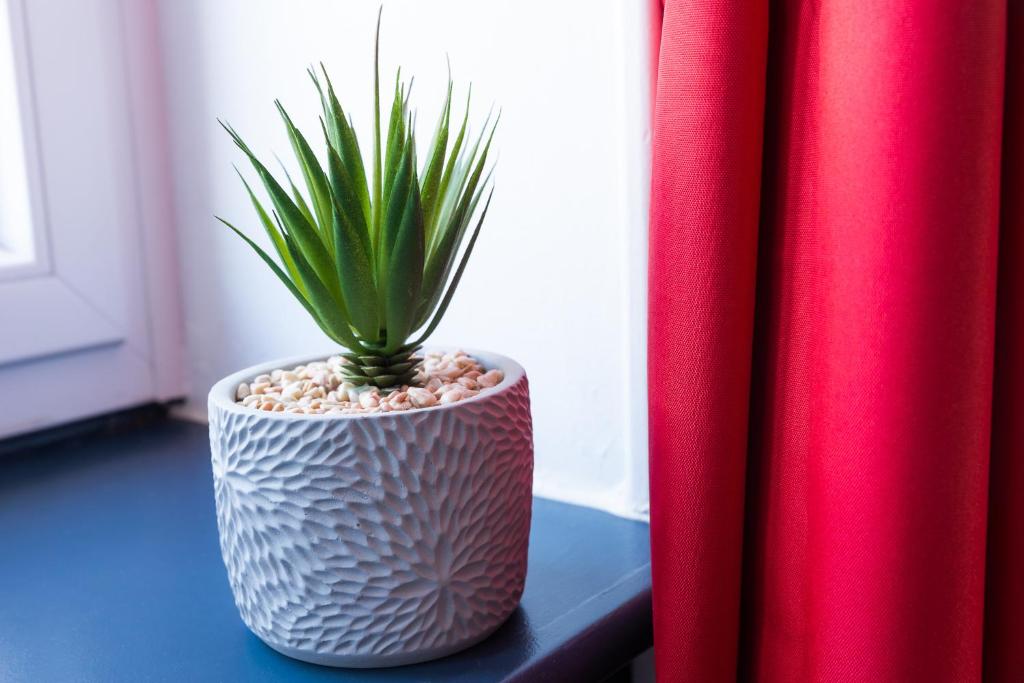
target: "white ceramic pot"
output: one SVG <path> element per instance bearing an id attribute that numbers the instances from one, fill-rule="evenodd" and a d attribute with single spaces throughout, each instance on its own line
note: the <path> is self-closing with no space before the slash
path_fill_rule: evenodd
<path id="1" fill-rule="evenodd" d="M 504 356 L 472 351 L 484 366 L 503 370 L 506 378 L 497 387 L 457 403 L 409 411 L 356 415 L 308 415 L 258 411 L 234 402 L 237 384 L 279 367 L 286 368 L 323 358 L 292 358 L 249 368 L 219 381 L 209 394 L 210 438 L 220 543 L 235 601 L 245 624 L 268 645 L 286 655 L 317 664 L 350 667 L 375 667 L 407 664 L 444 656 L 477 643 L 498 628 L 516 608 L 524 587 L 532 498 L 533 444 L 528 382 L 522 367 Z"/>

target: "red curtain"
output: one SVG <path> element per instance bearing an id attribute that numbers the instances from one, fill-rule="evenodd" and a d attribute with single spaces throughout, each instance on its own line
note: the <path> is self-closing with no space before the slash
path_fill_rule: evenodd
<path id="1" fill-rule="evenodd" d="M 1024 129 L 1024 3 L 1004 0 L 665 0 L 655 107 L 649 279 L 649 362 L 652 538 L 656 669 L 661 681 L 1023 681 L 1024 673 Z"/>

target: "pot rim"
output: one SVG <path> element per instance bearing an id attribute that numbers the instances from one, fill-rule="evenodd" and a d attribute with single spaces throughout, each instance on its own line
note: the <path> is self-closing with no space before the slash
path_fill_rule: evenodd
<path id="1" fill-rule="evenodd" d="M 490 400 L 504 393 L 526 376 L 526 372 L 521 365 L 507 356 L 471 348 L 454 347 L 465 352 L 483 364 L 488 369 L 501 369 L 505 377 L 499 384 L 476 395 L 453 403 L 400 411 L 342 414 L 338 413 L 322 414 L 291 413 L 256 410 L 236 402 L 235 393 L 240 384 L 262 374 L 268 374 L 275 369 L 295 366 L 323 360 L 339 352 L 336 348 L 324 353 L 300 355 L 282 358 L 247 367 L 222 378 L 211 389 L 208 396 L 208 407 L 227 412 L 250 415 L 266 419 L 288 421 L 305 420 L 312 421 L 342 419 L 389 419 L 437 411 L 457 409 L 470 403 Z M 449 351 L 453 348 L 429 346 L 423 351 Z"/>

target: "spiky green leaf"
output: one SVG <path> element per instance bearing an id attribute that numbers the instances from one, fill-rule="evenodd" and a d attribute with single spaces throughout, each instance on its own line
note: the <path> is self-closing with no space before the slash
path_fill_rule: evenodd
<path id="1" fill-rule="evenodd" d="M 251 187 L 239 170 L 235 169 L 245 189 L 265 231 L 271 241 L 278 256 L 284 265 L 286 270 L 292 281 L 297 283 L 298 277 L 294 262 L 285 244 L 283 236 L 270 218 L 269 214 L 255 195 Z M 217 219 L 224 223 L 224 219 Z M 301 285 L 296 284 L 301 289 Z"/>
<path id="2" fill-rule="evenodd" d="M 292 253 L 298 272 L 308 294 L 308 303 L 315 310 L 316 314 L 326 328 L 331 330 L 335 338 L 340 339 L 343 344 L 349 348 L 357 349 L 361 347 L 351 328 L 351 320 L 342 300 L 334 295 L 322 281 L 294 242 L 291 236 L 287 234 L 286 243 Z"/>
<path id="3" fill-rule="evenodd" d="M 362 221 L 363 215 L 359 206 L 344 208 L 340 199 L 335 195 L 333 214 L 333 224 L 336 265 L 342 293 L 354 327 L 364 339 L 375 341 L 380 333 L 380 321 L 378 314 L 377 292 L 375 288 L 371 255 L 364 227 L 355 225 L 353 221 Z M 332 148 L 329 153 L 332 172 L 342 172 L 341 160 Z"/>
<path id="4" fill-rule="evenodd" d="M 386 289 L 386 282 L 391 273 L 390 266 L 392 252 L 401 229 L 409 200 L 410 186 L 414 181 L 414 174 L 412 144 L 410 139 L 409 144 L 405 145 L 402 159 L 396 171 L 382 226 L 382 230 L 379 241 L 376 246 L 378 271 L 379 275 L 378 282 L 382 289 Z"/>
<path id="5" fill-rule="evenodd" d="M 446 161 L 437 192 L 436 202 L 439 206 L 435 207 L 432 216 L 433 225 L 429 229 L 431 236 L 435 233 L 445 203 L 449 194 L 449 188 L 454 170 L 459 164 L 468 127 L 468 122 L 472 91 L 471 85 L 467 94 L 464 116 L 454 143 Z"/>
<path id="6" fill-rule="evenodd" d="M 344 163 L 339 152 L 328 143 L 328 165 L 330 189 L 334 203 L 338 204 L 348 222 L 356 232 L 363 249 L 367 254 L 371 253 L 372 247 L 369 236 L 369 227 L 367 223 L 365 214 L 361 208 L 358 185 L 359 181 L 352 178 L 350 170 Z M 371 258 L 371 273 L 374 265 Z M 325 129 L 325 135 L 329 134 Z M 365 178 L 363 184 L 365 190 Z"/>
<path id="7" fill-rule="evenodd" d="M 322 235 L 327 237 L 326 242 L 330 248 L 330 238 L 327 234 L 331 231 L 332 219 L 332 201 L 330 189 L 326 175 L 308 142 L 295 125 L 280 101 L 276 99 L 275 104 L 281 117 L 285 124 L 289 139 L 303 175 L 311 199 L 316 224 Z"/>
<path id="8" fill-rule="evenodd" d="M 417 348 L 433 333 L 446 312 L 462 276 L 477 239 L 491 200 L 490 194 L 466 248 L 462 258 L 445 295 L 429 325 L 415 342 L 408 345 Z"/>
<path id="9" fill-rule="evenodd" d="M 273 176 L 232 128 L 222 123 L 237 145 L 247 156 L 259 176 L 269 196 L 289 235 L 294 241 L 298 250 L 308 262 L 318 277 L 332 293 L 340 294 L 337 278 L 333 262 L 319 233 L 310 222 Z"/>
<path id="10" fill-rule="evenodd" d="M 406 128 L 405 90 L 400 81 L 400 71 L 396 78 L 395 90 L 389 122 L 384 171 L 382 202 L 384 206 L 388 206 L 399 166 L 403 163 L 407 139 Z"/>
<path id="11" fill-rule="evenodd" d="M 278 159 L 279 165 L 289 186 L 289 189 L 294 202 L 308 222 L 319 232 L 319 228 L 312 213 L 301 192 L 294 182 L 289 172 L 283 163 Z M 323 239 L 322 233 L 320 238 Z"/>
<path id="12" fill-rule="evenodd" d="M 332 81 L 321 63 L 321 68 L 326 84 L 326 89 L 322 87 L 318 78 L 311 68 L 309 72 L 320 95 L 329 145 L 336 150 L 351 182 L 352 189 L 364 213 L 363 223 L 367 228 L 368 232 L 373 223 L 370 194 L 363 160 L 356 133 L 337 96 Z"/>
<path id="13" fill-rule="evenodd" d="M 460 213 L 459 222 L 448 231 L 449 237 L 438 249 L 427 255 L 424 273 L 423 293 L 417 316 L 417 328 L 423 324 L 437 305 L 456 260 L 459 246 L 462 242 L 478 203 L 488 185 L 486 180 L 471 199 L 465 212 Z"/>
<path id="14" fill-rule="evenodd" d="M 374 49 L 374 150 L 373 189 L 371 213 L 372 213 L 371 232 L 371 242 L 376 245 L 381 226 L 383 206 L 382 195 L 382 150 L 380 104 L 379 65 L 380 28 L 383 5 L 378 12 Z"/>
<path id="15" fill-rule="evenodd" d="M 431 147 L 422 177 L 422 199 L 424 216 L 426 240 L 430 241 L 433 228 L 433 217 L 436 207 L 447 147 L 451 106 L 452 82 L 449 77 L 447 93 L 441 116 L 431 143 Z"/>
<path id="16" fill-rule="evenodd" d="M 239 229 L 223 218 L 214 217 L 229 228 L 245 242 L 264 262 L 285 286 L 294 297 L 310 315 L 325 334 L 337 343 L 344 344 L 343 340 L 337 337 L 329 327 L 323 322 L 318 313 L 311 305 L 305 295 L 299 288 L 299 283 L 293 281 L 287 276 L 267 253 Z"/>
<path id="17" fill-rule="evenodd" d="M 387 353 L 394 353 L 405 343 L 413 329 L 422 283 L 425 245 L 424 240 L 423 215 L 415 168 L 408 153 L 411 178 L 400 226 L 389 262 L 389 275 L 386 294 Z"/>

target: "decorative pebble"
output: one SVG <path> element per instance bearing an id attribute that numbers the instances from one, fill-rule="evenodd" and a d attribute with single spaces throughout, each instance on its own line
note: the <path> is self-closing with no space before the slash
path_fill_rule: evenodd
<path id="1" fill-rule="evenodd" d="M 488 388 L 494 387 L 501 382 L 504 378 L 503 372 L 495 369 L 489 371 L 477 378 L 477 382 L 481 387 Z"/>
<path id="2" fill-rule="evenodd" d="M 437 404 L 438 400 L 436 396 L 429 390 L 425 388 L 414 388 L 407 390 L 408 398 L 414 407 L 419 408 L 429 407 Z"/>
<path id="3" fill-rule="evenodd" d="M 462 351 L 449 353 L 427 352 L 415 386 L 402 386 L 385 393 L 375 387 L 357 387 L 343 380 L 343 366 L 349 362 L 339 355 L 290 369 L 277 369 L 238 386 L 235 395 L 238 403 L 251 409 L 296 414 L 365 414 L 401 411 L 451 404 L 477 395 L 500 384 L 504 379 L 503 371 L 497 369 L 487 370 L 474 358 Z"/>
<path id="4" fill-rule="evenodd" d="M 453 389 L 442 394 L 439 401 L 442 404 L 448 404 L 456 402 L 462 399 L 465 395 L 462 389 Z"/>

